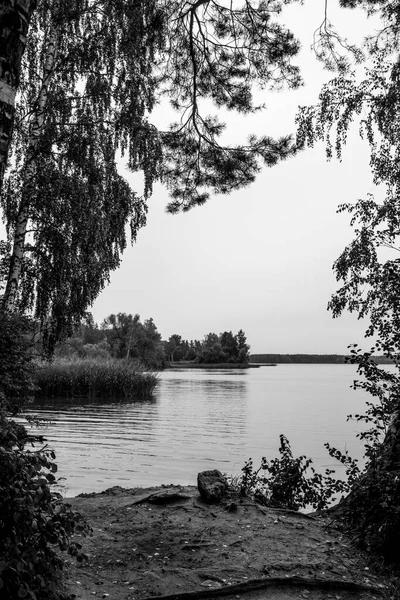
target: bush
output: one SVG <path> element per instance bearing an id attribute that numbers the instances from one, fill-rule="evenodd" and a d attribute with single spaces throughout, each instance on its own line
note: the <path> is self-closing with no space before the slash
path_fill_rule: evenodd
<path id="1" fill-rule="evenodd" d="M 323 509 L 336 500 L 335 494 L 348 492 L 350 488 L 347 482 L 331 478 L 333 470 L 326 470 L 325 476 L 318 474 L 311 465 L 312 460 L 303 456 L 294 459 L 289 441 L 284 435 L 280 435 L 280 457 L 274 459 L 269 462 L 263 457 L 259 468 L 254 471 L 252 459 L 246 462 L 238 482 L 239 491 L 242 496 L 252 496 L 259 503 L 270 506 L 287 508 L 293 510 L 312 508 L 319 510 Z"/>
<path id="2" fill-rule="evenodd" d="M 35 382 L 38 388 L 38 393 L 41 397 L 62 396 L 103 397 L 122 397 L 147 396 L 153 391 L 157 381 L 156 375 L 145 370 L 143 366 L 128 359 L 92 359 L 88 358 L 82 359 L 58 359 L 51 363 L 42 363 L 37 367 L 35 375 Z"/>
<path id="3" fill-rule="evenodd" d="M 359 435 L 364 441 L 368 459 L 365 467 L 353 485 L 350 493 L 342 507 L 342 512 L 355 539 L 362 549 L 379 556 L 387 563 L 400 564 L 400 556 L 398 551 L 400 538 L 400 480 L 399 476 L 400 458 L 400 414 L 392 415 L 392 421 L 385 429 L 385 435 L 383 440 L 380 444 L 378 434 L 382 435 L 383 424 L 391 414 L 383 402 L 378 406 L 368 402 L 369 407 L 364 415 L 354 415 L 357 420 L 365 420 L 371 428 Z"/>
<path id="4" fill-rule="evenodd" d="M 78 528 L 87 529 L 82 523 L 81 517 L 62 502 L 61 496 L 51 491 L 57 469 L 54 453 L 46 448 L 25 450 L 25 443 L 33 436 L 28 436 L 25 427 L 10 418 L 14 414 L 20 414 L 34 392 L 33 375 L 34 369 L 29 340 L 30 326 L 27 320 L 2 313 L 0 317 L 0 369 L 2 376 L 0 383 L 0 598 L 29 598 L 35 600 L 59 600 L 66 597 L 59 588 L 59 578 L 63 563 L 57 552 L 58 548 L 82 559 L 79 546 L 69 542 L 69 536 Z"/>
<path id="5" fill-rule="evenodd" d="M 1 508 L 0 527 L 0 596 L 6 598 L 30 598 L 34 600 L 60 599 L 66 597 L 60 589 L 60 574 L 64 563 L 57 552 L 57 548 L 81 558 L 79 545 L 68 541 L 74 531 L 85 528 L 80 516 L 63 503 L 61 496 L 51 491 L 51 485 L 55 479 L 56 465 L 53 461 L 55 454 L 46 450 L 23 451 L 15 448 L 9 449 L 0 446 L 0 504 Z"/>
<path id="6" fill-rule="evenodd" d="M 29 321 L 24 318 L 6 315 L 0 312 L 0 365 L 1 369 L 0 390 L 0 410 L 15 414 L 21 410 L 23 406 L 32 399 L 35 389 L 33 381 L 33 374 L 34 368 L 30 351 L 29 335 L 31 330 Z"/>

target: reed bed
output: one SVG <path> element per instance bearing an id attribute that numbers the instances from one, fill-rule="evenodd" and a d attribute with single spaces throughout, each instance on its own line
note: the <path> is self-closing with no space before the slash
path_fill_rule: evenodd
<path id="1" fill-rule="evenodd" d="M 119 398 L 144 397 L 151 394 L 157 382 L 157 375 L 144 369 L 140 364 L 125 359 L 99 358 L 86 358 L 82 359 L 58 359 L 51 363 L 42 363 L 38 365 L 35 382 L 39 389 L 37 393 L 38 397 L 54 397 L 58 396 L 69 397 L 100 397 Z"/>

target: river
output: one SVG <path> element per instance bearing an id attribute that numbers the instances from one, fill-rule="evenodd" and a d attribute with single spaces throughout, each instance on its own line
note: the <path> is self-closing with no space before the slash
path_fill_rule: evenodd
<path id="1" fill-rule="evenodd" d="M 57 455 L 59 484 L 62 495 L 73 496 L 83 492 L 100 491 L 115 485 L 130 487 L 166 484 L 195 484 L 198 471 L 216 468 L 227 474 L 239 474 L 245 461 L 251 456 L 256 467 L 263 456 L 272 458 L 278 455 L 279 435 L 283 432 L 290 441 L 294 455 L 304 454 L 313 459 L 316 469 L 334 468 L 341 475 L 341 465 L 329 457 L 323 443 L 327 441 L 356 458 L 362 458 L 362 447 L 356 436 L 361 426 L 353 421 L 346 422 L 346 414 L 363 412 L 367 394 L 349 389 L 356 372 L 353 365 L 279 365 L 245 370 L 173 370 L 161 372 L 153 399 L 121 402 L 76 400 L 56 400 L 35 405 L 29 412 L 52 421 L 49 425 L 40 430 Z"/>

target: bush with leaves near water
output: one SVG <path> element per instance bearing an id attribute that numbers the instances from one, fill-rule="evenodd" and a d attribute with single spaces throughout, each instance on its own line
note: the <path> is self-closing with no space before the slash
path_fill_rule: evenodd
<path id="1" fill-rule="evenodd" d="M 400 353 L 395 353 L 389 343 L 385 348 L 385 355 L 394 360 L 394 368 L 388 369 L 377 364 L 374 358 L 374 351 L 382 346 L 378 343 L 370 351 L 364 352 L 356 345 L 352 346 L 350 362 L 357 364 L 359 374 L 362 378 L 353 382 L 353 388 L 365 390 L 372 396 L 373 401 L 366 401 L 366 411 L 362 414 L 349 415 L 348 418 L 364 424 L 363 431 L 357 435 L 364 444 L 366 461 L 365 467 L 353 484 L 351 492 L 341 507 L 342 513 L 361 548 L 380 556 L 387 562 L 400 564 L 400 555 L 398 550 L 400 541 L 400 413 L 399 409 L 400 387 Z M 398 334 L 391 329 L 391 334 L 399 340 Z M 341 453 L 336 451 L 338 459 Z"/>
<path id="2" fill-rule="evenodd" d="M 53 461 L 54 453 L 44 450 L 23 451 L 15 448 L 7 449 L 1 445 L 0 450 L 0 504 L 1 508 L 0 529 L 0 597 L 9 598 L 30 598 L 34 600 L 59 599 L 66 597 L 60 589 L 59 575 L 64 564 L 58 553 L 57 548 L 81 558 L 79 545 L 68 540 L 73 532 L 80 528 L 85 528 L 79 515 L 62 502 L 61 496 L 51 491 L 51 485 L 55 478 L 56 465 Z"/>
<path id="3" fill-rule="evenodd" d="M 304 456 L 294 457 L 288 440 L 284 435 L 280 435 L 280 457 L 269 461 L 263 456 L 259 469 L 254 470 L 252 458 L 248 460 L 243 468 L 238 483 L 239 491 L 242 496 L 253 496 L 256 501 L 265 505 L 277 507 L 285 507 L 292 510 L 297 510 L 311 507 L 318 510 L 323 509 L 336 500 L 336 493 L 346 494 L 350 489 L 350 482 L 338 480 L 331 477 L 334 471 L 327 469 L 324 476 L 317 472 L 312 466 L 312 460 Z M 351 477 L 351 470 L 356 468 L 355 462 L 350 460 L 350 464 L 345 464 L 347 474 Z"/>
<path id="4" fill-rule="evenodd" d="M 35 436 L 29 436 L 24 426 L 10 418 L 16 414 L 21 414 L 24 404 L 28 402 L 34 391 L 33 376 L 33 364 L 28 336 L 30 328 L 28 321 L 17 317 L 0 314 L 0 367 L 2 375 L 0 382 L 0 597 L 5 599 L 28 598 L 34 600 L 60 600 L 67 597 L 60 588 L 60 575 L 63 563 L 58 553 L 59 549 L 81 558 L 79 545 L 70 542 L 70 536 L 78 528 L 87 531 L 79 515 L 62 502 L 61 496 L 51 491 L 57 468 L 54 462 L 55 454 L 45 447 L 24 449 L 29 440 L 33 445 Z"/>
<path id="5" fill-rule="evenodd" d="M 352 384 L 355 389 L 366 389 L 378 402 L 366 402 L 366 413 L 351 415 L 347 418 L 364 424 L 365 428 L 357 435 L 364 444 L 366 463 L 361 471 L 355 459 L 326 443 L 326 447 L 331 457 L 339 461 L 345 468 L 346 477 L 344 481 L 331 478 L 333 470 L 326 470 L 323 476 L 311 466 L 312 461 L 304 456 L 294 458 L 287 438 L 281 434 L 280 457 L 268 462 L 264 456 L 259 469 L 254 469 L 252 460 L 247 461 L 236 484 L 241 494 L 254 497 L 261 504 L 298 510 L 311 507 L 317 510 L 327 508 L 337 500 L 337 494 L 345 495 L 339 504 L 333 507 L 338 513 L 361 548 L 390 563 L 400 563 L 400 556 L 398 551 L 400 536 L 400 415 L 398 408 L 400 393 L 400 378 L 398 373 L 379 367 L 372 357 L 372 351 L 363 353 L 353 349 L 351 361 L 358 364 L 358 372 L 366 377 Z"/>
<path id="6" fill-rule="evenodd" d="M 35 382 L 38 388 L 38 394 L 43 397 L 56 396 L 113 397 L 122 397 L 147 396 L 153 391 L 157 381 L 156 374 L 147 371 L 137 362 L 126 359 L 80 359 L 57 359 L 50 363 L 43 363 L 37 366 L 35 377 Z"/>

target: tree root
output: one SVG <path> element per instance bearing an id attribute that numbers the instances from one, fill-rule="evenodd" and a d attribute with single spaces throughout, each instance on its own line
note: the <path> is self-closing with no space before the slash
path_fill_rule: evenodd
<path id="1" fill-rule="evenodd" d="M 338 590 L 354 592 L 372 592 L 376 594 L 383 595 L 383 590 L 373 586 L 366 585 L 352 581 L 345 581 L 337 579 L 326 579 L 310 578 L 299 576 L 293 576 L 289 577 L 271 577 L 259 579 L 254 579 L 228 586 L 213 589 L 201 590 L 158 596 L 147 597 L 145 600 L 192 600 L 200 598 L 210 598 L 237 594 L 264 589 L 275 586 L 290 587 L 301 587 L 310 589 L 331 590 Z"/>
<path id="2" fill-rule="evenodd" d="M 186 493 L 181 489 L 172 490 L 153 492 L 134 498 L 131 502 L 132 505 L 142 504 L 147 502 L 153 504 L 166 504 L 177 501 L 186 500 L 190 499 L 192 497 Z"/>

